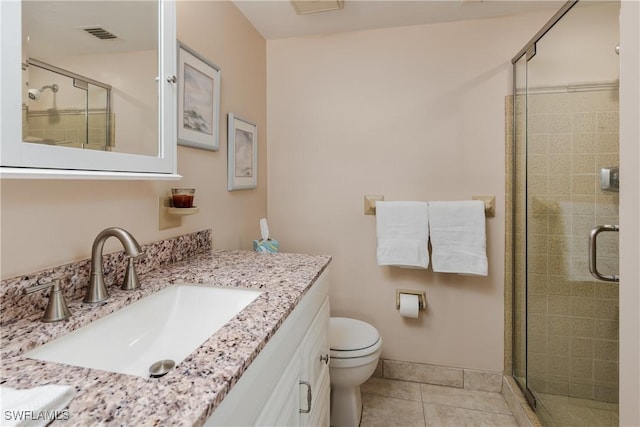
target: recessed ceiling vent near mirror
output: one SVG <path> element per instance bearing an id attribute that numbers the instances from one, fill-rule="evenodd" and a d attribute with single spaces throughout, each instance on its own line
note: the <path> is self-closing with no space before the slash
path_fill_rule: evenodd
<path id="1" fill-rule="evenodd" d="M 313 13 L 320 12 L 324 12 L 342 9 L 344 5 L 342 0 L 290 0 L 293 7 L 298 15 L 308 14 Z"/>
<path id="2" fill-rule="evenodd" d="M 97 26 L 93 26 L 91 27 L 81 28 L 88 33 L 102 40 L 110 39 L 114 39 L 118 37 L 117 36 L 101 27 Z"/>

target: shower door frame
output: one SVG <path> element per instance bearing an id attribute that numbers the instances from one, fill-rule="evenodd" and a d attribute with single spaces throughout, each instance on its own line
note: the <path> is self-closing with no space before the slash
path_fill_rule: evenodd
<path id="1" fill-rule="evenodd" d="M 512 159 L 512 190 L 511 199 L 513 204 L 511 212 L 511 221 L 512 227 L 515 227 L 516 221 L 516 209 L 517 187 L 515 182 L 516 178 L 517 147 L 517 123 L 516 116 L 517 112 L 516 103 L 517 86 L 516 81 L 517 71 L 516 67 L 519 60 L 525 56 L 525 62 L 530 61 L 536 54 L 536 45 L 545 35 L 552 28 L 580 1 L 578 0 L 568 0 L 552 17 L 532 38 L 511 60 L 512 65 L 513 83 L 513 105 L 512 136 L 513 140 Z M 537 402 L 535 397 L 526 383 L 527 369 L 528 364 L 527 360 L 528 356 L 526 349 L 527 344 L 525 339 L 524 365 L 525 379 L 524 385 L 518 380 L 512 371 L 512 375 L 524 394 L 525 398 L 531 407 L 536 410 Z M 512 261 L 513 267 L 511 273 L 511 284 L 515 288 L 517 275 L 515 266 L 516 250 L 516 232 L 511 232 Z M 515 315 L 512 315 L 512 352 L 516 350 L 516 323 L 517 319 Z M 525 303 L 524 322 L 524 329 L 527 330 L 528 324 L 528 307 Z M 514 289 L 512 293 L 512 299 L 511 304 L 512 308 L 516 308 L 516 298 L 517 294 Z M 527 286 L 526 274 L 527 268 L 527 259 L 525 255 L 525 295 Z M 527 198 L 527 190 L 525 185 L 525 201 Z M 525 236 L 527 226 L 525 220 Z M 526 131 L 525 133 L 525 147 L 526 145 Z"/>

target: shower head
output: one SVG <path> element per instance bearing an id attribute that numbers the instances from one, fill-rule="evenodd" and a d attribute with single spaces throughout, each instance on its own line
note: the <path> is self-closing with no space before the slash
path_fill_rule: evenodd
<path id="1" fill-rule="evenodd" d="M 37 100 L 40 98 L 41 91 L 38 89 L 32 89 L 28 90 L 28 95 L 29 99 L 38 101 Z"/>
<path id="2" fill-rule="evenodd" d="M 53 93 L 57 93 L 59 88 L 60 87 L 56 84 L 51 84 L 53 85 L 47 85 L 42 87 L 38 89 L 32 89 L 28 90 L 28 95 L 29 99 L 36 101 L 40 98 L 42 92 L 46 89 L 51 89 Z"/>

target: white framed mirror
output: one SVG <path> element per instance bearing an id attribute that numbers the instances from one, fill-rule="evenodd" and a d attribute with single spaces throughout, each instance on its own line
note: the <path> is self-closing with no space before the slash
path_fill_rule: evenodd
<path id="1" fill-rule="evenodd" d="M 68 177 L 176 179 L 176 101 L 177 97 L 175 7 L 174 1 L 96 1 L 92 0 L 74 1 L 47 0 L 43 1 L 0 1 L 0 67 L 0 152 L 1 174 L 3 178 Z"/>

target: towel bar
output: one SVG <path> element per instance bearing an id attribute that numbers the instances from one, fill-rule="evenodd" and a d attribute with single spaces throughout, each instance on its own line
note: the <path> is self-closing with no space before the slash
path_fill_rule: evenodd
<path id="1" fill-rule="evenodd" d="M 484 202 L 485 206 L 485 216 L 488 217 L 494 217 L 495 215 L 495 196 L 491 195 L 474 195 L 473 197 L 472 195 L 472 200 L 480 200 Z"/>
<path id="2" fill-rule="evenodd" d="M 474 195 L 471 200 L 480 200 L 484 202 L 485 206 L 485 217 L 495 217 L 495 196 L 491 195 Z M 384 195 L 364 195 L 364 215 L 376 215 L 376 210 L 375 205 L 376 201 L 384 201 Z"/>

